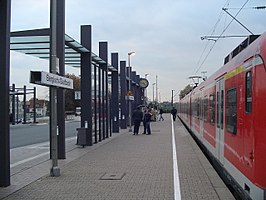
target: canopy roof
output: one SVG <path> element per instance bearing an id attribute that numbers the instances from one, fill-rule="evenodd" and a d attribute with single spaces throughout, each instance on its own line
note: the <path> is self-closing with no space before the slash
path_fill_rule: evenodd
<path id="1" fill-rule="evenodd" d="M 44 29 L 39 29 L 20 31 L 15 32 L 11 32 L 10 43 L 10 49 L 18 52 L 34 56 L 43 59 L 49 59 L 50 55 L 50 31 L 49 27 Z M 65 64 L 74 67 L 81 67 L 81 53 L 87 53 L 90 51 L 65 33 Z M 106 64 L 106 62 L 95 54 L 96 53 L 91 52 L 92 58 L 92 64 L 97 65 Z M 107 63 L 109 70 L 113 71 L 117 71 L 116 68 Z"/>

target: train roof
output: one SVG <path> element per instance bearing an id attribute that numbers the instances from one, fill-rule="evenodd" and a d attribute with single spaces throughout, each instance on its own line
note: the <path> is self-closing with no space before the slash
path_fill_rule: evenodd
<path id="1" fill-rule="evenodd" d="M 249 36 L 240 44 L 231 52 L 224 58 L 224 64 L 226 64 L 228 62 L 237 55 L 243 50 L 248 47 L 251 43 L 257 39 L 260 35 L 251 35 Z"/>

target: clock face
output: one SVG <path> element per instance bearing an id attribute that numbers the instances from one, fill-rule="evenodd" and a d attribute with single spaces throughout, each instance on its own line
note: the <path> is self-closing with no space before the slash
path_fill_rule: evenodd
<path id="1" fill-rule="evenodd" d="M 149 83 L 147 79 L 143 78 L 141 78 L 139 82 L 140 87 L 144 88 L 148 87 Z"/>

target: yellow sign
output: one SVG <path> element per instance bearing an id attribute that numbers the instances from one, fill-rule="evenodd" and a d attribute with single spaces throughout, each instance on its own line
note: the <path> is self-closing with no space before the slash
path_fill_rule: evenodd
<path id="1" fill-rule="evenodd" d="M 132 91 L 129 90 L 127 94 L 127 96 L 133 96 Z"/>

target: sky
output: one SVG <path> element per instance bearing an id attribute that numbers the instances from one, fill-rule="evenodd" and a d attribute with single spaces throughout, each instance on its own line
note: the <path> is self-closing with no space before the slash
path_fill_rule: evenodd
<path id="1" fill-rule="evenodd" d="M 120 61 L 127 61 L 129 52 L 137 52 L 131 59 L 132 70 L 142 77 L 148 74 L 147 78 L 150 84 L 146 91 L 149 99 L 156 98 L 156 87 L 152 87 L 157 75 L 158 101 L 171 101 L 172 90 L 174 90 L 174 101 L 178 101 L 178 93 L 193 81 L 187 77 L 194 75 L 202 75 L 204 71 L 208 77 L 223 65 L 223 59 L 246 38 L 231 38 L 215 40 L 201 40 L 201 37 L 210 35 L 219 36 L 243 36 L 251 34 L 234 20 L 230 25 L 232 18 L 221 9 L 224 7 L 228 8 L 228 12 L 235 16 L 243 24 L 254 34 L 261 34 L 266 31 L 266 10 L 251 9 L 253 6 L 266 6 L 266 1 L 260 0 L 164 0 L 65 0 L 66 4 L 66 33 L 77 41 L 80 42 L 80 25 L 92 25 L 92 51 L 98 55 L 99 41 L 108 41 L 109 61 L 111 64 L 111 52 L 118 52 Z M 50 5 L 50 0 L 11 0 L 11 31 L 16 31 L 49 27 Z M 15 83 L 18 88 L 27 85 L 30 89 L 37 85 L 29 84 L 30 70 L 38 70 L 49 71 L 49 64 L 48 60 L 43 60 L 11 51 L 11 69 L 10 84 Z M 46 87 L 37 86 L 37 97 L 46 99 L 48 94 Z M 80 74 L 80 70 L 66 65 L 66 73 Z M 244 8 L 239 10 L 244 4 Z"/>

